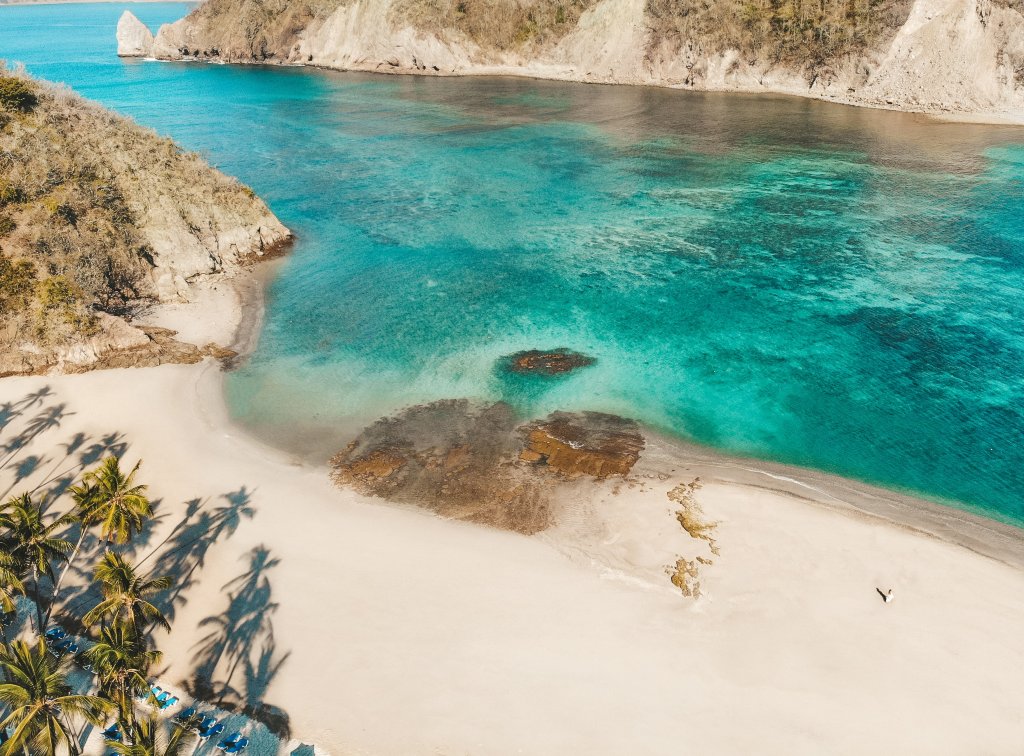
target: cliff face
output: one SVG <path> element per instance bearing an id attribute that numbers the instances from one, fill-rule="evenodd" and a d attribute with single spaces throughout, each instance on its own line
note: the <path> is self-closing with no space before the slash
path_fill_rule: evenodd
<path id="1" fill-rule="evenodd" d="M 161 28 L 148 52 L 160 58 L 306 64 L 335 68 L 432 75 L 507 74 L 610 83 L 640 83 L 696 89 L 780 92 L 853 103 L 928 112 L 945 111 L 1024 117 L 1024 4 L 1019 0 L 207 0 L 186 18 Z"/>
<path id="2" fill-rule="evenodd" d="M 289 232 L 248 188 L 212 169 L 196 155 L 182 152 L 173 143 L 67 91 L 0 68 L 0 375 L 58 368 L 75 371 L 101 362 L 117 350 L 157 351 L 166 333 L 146 332 L 129 324 L 133 316 L 154 303 L 189 301 L 194 283 L 207 273 L 230 273 L 288 239 Z"/>

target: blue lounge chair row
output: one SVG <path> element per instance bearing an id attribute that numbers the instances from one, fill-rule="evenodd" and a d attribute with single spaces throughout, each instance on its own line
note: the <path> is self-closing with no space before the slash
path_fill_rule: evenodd
<path id="1" fill-rule="evenodd" d="M 56 657 L 61 658 L 69 653 L 76 655 L 76 662 L 83 670 L 92 671 L 93 667 L 91 662 L 83 651 L 80 655 L 78 643 L 59 626 L 50 627 L 43 635 L 49 647 L 50 652 Z"/>
<path id="2" fill-rule="evenodd" d="M 168 691 L 164 691 L 161 687 L 151 684 L 150 687 L 150 693 L 144 693 L 136 697 L 140 700 L 152 699 L 161 711 L 171 708 L 179 702 L 179 698 L 175 696 Z"/>
<path id="3" fill-rule="evenodd" d="M 223 732 L 225 725 L 219 722 L 215 716 L 199 715 L 194 707 L 190 707 L 177 716 L 175 720 L 178 725 L 197 734 L 200 740 L 204 741 Z"/>
<path id="4" fill-rule="evenodd" d="M 80 649 L 78 643 L 72 638 L 68 637 L 61 640 L 51 642 L 49 649 L 51 654 L 58 658 L 60 658 L 67 654 L 77 654 Z"/>
<path id="5" fill-rule="evenodd" d="M 179 725 L 196 732 L 201 741 L 206 741 L 211 737 L 220 735 L 225 729 L 224 723 L 218 721 L 216 717 L 203 715 L 197 717 L 197 709 L 193 706 L 176 715 L 175 720 Z M 50 652 L 59 658 L 69 653 L 78 654 L 79 645 L 58 625 L 46 630 L 44 636 L 50 647 Z M 180 699 L 152 683 L 149 692 L 138 696 L 141 701 L 151 697 L 162 711 L 176 705 Z M 240 733 L 236 732 L 218 744 L 217 748 L 227 754 L 239 754 L 247 748 L 249 740 Z M 102 733 L 104 740 L 117 743 L 121 742 L 123 738 L 119 723 L 115 722 L 106 728 Z M 86 669 L 92 668 L 84 658 L 81 665 Z"/>

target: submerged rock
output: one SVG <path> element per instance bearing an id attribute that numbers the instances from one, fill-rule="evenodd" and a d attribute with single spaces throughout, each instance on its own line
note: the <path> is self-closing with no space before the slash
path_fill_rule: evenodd
<path id="1" fill-rule="evenodd" d="M 560 375 L 594 364 L 595 358 L 567 349 L 560 348 L 552 351 L 531 350 L 515 353 L 505 358 L 505 367 L 509 372 L 523 374 L 538 374 L 548 376 Z"/>
<path id="2" fill-rule="evenodd" d="M 121 16 L 117 25 L 116 36 L 118 46 L 117 55 L 123 57 L 147 57 L 153 54 L 154 34 L 136 16 L 126 9 Z"/>
<path id="3" fill-rule="evenodd" d="M 584 475 L 602 478 L 614 475 L 626 476 L 637 461 L 645 445 L 644 439 L 636 422 L 613 415 L 591 412 L 576 414 L 556 412 L 544 420 L 526 427 L 526 447 L 520 454 L 521 461 L 543 465 L 569 477 Z"/>

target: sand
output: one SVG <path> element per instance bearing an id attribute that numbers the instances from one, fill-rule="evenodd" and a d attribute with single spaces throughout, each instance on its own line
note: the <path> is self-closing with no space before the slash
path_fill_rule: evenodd
<path id="1" fill-rule="evenodd" d="M 202 662 L 205 647 L 228 640 L 213 676 L 230 680 L 237 699 L 258 700 L 285 713 L 293 736 L 337 754 L 679 754 L 785 753 L 1018 754 L 1024 751 L 1024 544 L 1020 531 L 928 505 L 896 504 L 818 478 L 731 462 L 654 439 L 629 484 L 579 485 L 565 493 L 556 527 L 533 538 L 447 520 L 333 488 L 324 469 L 262 444 L 230 424 L 222 398 L 222 372 L 210 363 L 1 380 L 0 402 L 22 402 L 22 410 L 0 432 L 5 444 L 46 408 L 63 406 L 63 415 L 2 463 L 0 490 L 22 491 L 77 466 L 79 458 L 96 440 L 115 432 L 128 462 L 144 459 L 141 475 L 156 502 L 157 520 L 135 552 L 147 567 L 170 571 L 183 586 L 170 633 L 156 636 L 168 663 L 159 678 L 181 686 Z M 665 492 L 698 473 L 706 483 L 695 497 L 715 529 L 719 557 L 681 530 Z M 679 556 L 703 556 L 700 599 L 684 598 L 670 583 L 664 569 Z M 203 337 L 221 332 L 244 302 L 229 297 L 218 321 L 192 326 Z M 68 457 L 66 445 L 80 432 L 86 439 Z M 894 588 L 894 602 L 883 604 L 877 590 Z M 46 391 L 30 409 L 24 398 Z M 255 557 L 264 568 L 247 577 Z"/>

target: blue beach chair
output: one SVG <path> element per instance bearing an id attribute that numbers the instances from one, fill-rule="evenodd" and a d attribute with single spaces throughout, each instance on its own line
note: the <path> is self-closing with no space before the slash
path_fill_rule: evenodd
<path id="1" fill-rule="evenodd" d="M 161 710 L 165 710 L 171 708 L 179 702 L 179 698 L 172 696 L 159 705 Z"/>
<path id="2" fill-rule="evenodd" d="M 65 638 L 57 643 L 50 647 L 50 651 L 54 656 L 58 656 L 69 646 L 73 643 L 73 639 L 69 638 Z"/>
<path id="3" fill-rule="evenodd" d="M 224 749 L 224 753 L 229 754 L 238 754 L 246 748 L 249 742 L 247 738 L 242 737 L 233 744 Z"/>
<path id="4" fill-rule="evenodd" d="M 216 719 L 214 717 L 212 720 L 206 723 L 207 724 L 199 729 L 197 734 L 202 741 L 208 740 L 211 737 L 219 735 L 224 731 L 225 726 L 222 722 L 218 724 Z"/>
<path id="5" fill-rule="evenodd" d="M 218 749 L 223 751 L 230 747 L 234 746 L 241 737 L 241 733 L 238 732 L 234 733 L 226 739 L 220 742 L 217 746 Z"/>
<path id="6" fill-rule="evenodd" d="M 45 638 L 50 641 L 57 641 L 66 638 L 67 634 L 60 626 L 53 626 L 45 632 Z"/>
<path id="7" fill-rule="evenodd" d="M 119 723 L 115 722 L 102 732 L 104 740 L 112 742 L 121 742 L 123 736 L 119 728 Z"/>
<path id="8" fill-rule="evenodd" d="M 67 654 L 76 654 L 80 648 L 71 638 L 59 644 L 54 648 L 50 649 L 52 654 L 59 659 L 64 657 Z"/>

